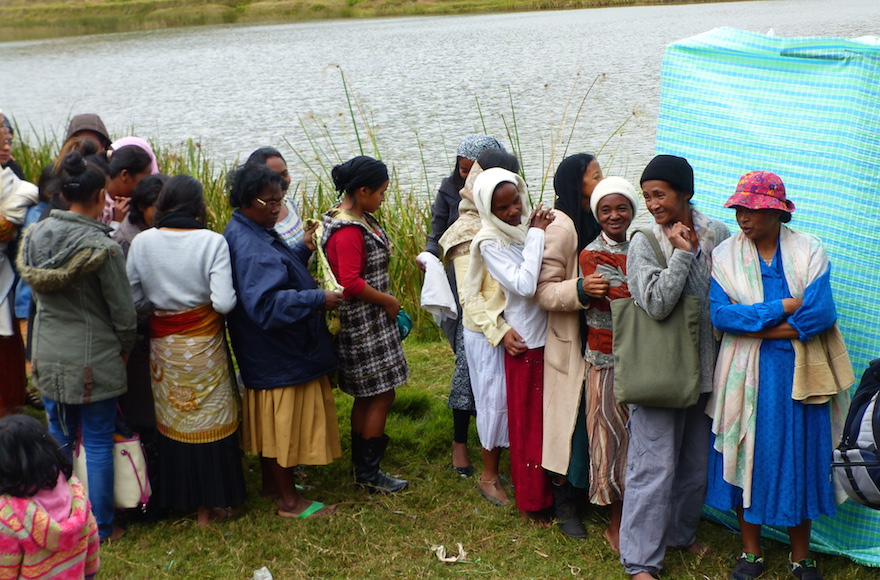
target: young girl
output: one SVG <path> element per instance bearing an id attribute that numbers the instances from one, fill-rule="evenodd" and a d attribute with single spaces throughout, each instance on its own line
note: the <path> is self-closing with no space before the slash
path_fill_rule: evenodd
<path id="1" fill-rule="evenodd" d="M 48 218 L 33 225 L 25 235 L 18 258 L 19 273 L 31 287 L 36 306 L 33 330 L 32 360 L 34 381 L 43 396 L 51 432 L 67 456 L 71 454 L 79 431 L 87 458 L 89 496 L 102 540 L 121 537 L 123 530 L 113 527 L 114 505 L 113 497 L 114 477 L 112 452 L 118 396 L 126 392 L 125 362 L 136 338 L 136 314 L 125 269 L 125 259 L 119 245 L 108 237 L 111 228 L 97 221 L 104 207 L 106 176 L 94 163 L 86 161 L 78 152 L 71 152 L 63 160 L 64 177 L 61 193 L 70 210 L 52 210 Z"/>
<path id="2" fill-rule="evenodd" d="M 463 138 L 458 146 L 455 166 L 451 174 L 442 180 L 432 207 L 431 231 L 425 249 L 439 258 L 441 254 L 440 239 L 459 217 L 459 205 L 462 199 L 460 192 L 464 187 L 472 167 L 480 155 L 486 151 L 496 151 L 506 153 L 505 149 L 495 138 L 486 135 L 474 134 Z M 469 477 L 473 471 L 467 448 L 467 439 L 471 416 L 476 412 L 473 394 L 466 370 L 459 375 L 459 380 L 453 380 L 446 406 L 453 410 L 453 434 L 452 467 L 462 477 Z M 462 306 L 458 305 L 459 318 L 455 319 L 445 319 L 440 327 L 448 339 L 454 353 L 458 353 L 458 338 L 462 315 Z M 447 267 L 447 274 L 454 296 L 458 296 L 455 272 L 451 267 Z"/>
<path id="3" fill-rule="evenodd" d="M 107 151 L 107 155 L 110 179 L 106 189 L 106 204 L 100 220 L 117 230 L 127 214 L 131 196 L 136 186 L 141 179 L 153 173 L 154 160 L 149 152 L 140 146 L 131 144 L 123 146 L 116 150 Z"/>
<path id="4" fill-rule="evenodd" d="M 539 205 L 530 216 L 528 228 L 522 221 L 524 209 L 528 211 L 528 197 L 525 183 L 520 176 L 500 168 L 492 168 L 479 175 L 474 184 L 474 201 L 482 220 L 482 228 L 472 242 L 465 294 L 466 303 L 477 299 L 481 291 L 484 266 L 505 291 L 504 318 L 511 327 L 503 338 L 508 409 L 508 425 L 510 440 L 511 473 L 516 492 L 516 501 L 522 517 L 543 524 L 549 523 L 543 511 L 553 504 L 549 478 L 541 466 L 542 433 L 543 351 L 547 330 L 547 315 L 532 299 L 535 291 L 543 253 L 544 231 L 554 218 L 553 214 Z"/>
<path id="5" fill-rule="evenodd" d="M 37 420 L 24 414 L 0 419 L 0 578 L 72 580 L 95 577 L 99 567 L 99 543 L 97 526 L 81 483 L 73 476 L 71 462 L 60 450 L 57 442 Z"/>
<path id="6" fill-rule="evenodd" d="M 589 296 L 588 307 L 583 313 L 588 327 L 585 356 L 587 367 L 586 418 L 590 465 L 590 502 L 596 505 L 611 505 L 611 518 L 605 536 L 614 551 L 619 552 L 619 538 L 628 442 L 626 427 L 628 416 L 627 408 L 615 400 L 613 389 L 614 369 L 613 364 L 610 301 L 630 296 L 626 281 L 626 255 L 629 243 L 626 235 L 637 206 L 634 187 L 622 177 L 608 177 L 601 181 L 592 192 L 590 206 L 602 229 L 600 235 L 581 252 L 579 262 L 584 276 L 583 291 Z"/>
<path id="7" fill-rule="evenodd" d="M 345 303 L 339 308 L 340 330 L 337 340 L 337 354 L 340 360 L 339 387 L 355 398 L 351 414 L 352 456 L 357 483 L 386 492 L 399 492 L 407 486 L 409 482 L 386 475 L 379 467 L 390 439 L 384 432 L 387 415 L 395 397 L 395 388 L 406 383 L 410 372 L 403 353 L 397 317 L 401 309 L 400 302 L 390 292 L 389 266 L 391 251 L 391 243 L 385 231 L 373 214 L 382 204 L 389 180 L 386 164 L 367 156 L 359 156 L 333 168 L 332 175 L 337 191 L 346 195 L 341 202 L 323 216 L 325 252 L 335 276 L 344 289 Z"/>
<path id="8" fill-rule="evenodd" d="M 465 302 L 462 285 L 457 291 L 464 306 L 456 338 L 456 362 L 452 384 L 466 383 L 473 392 L 474 405 L 477 415 L 476 425 L 482 448 L 482 472 L 477 481 L 478 488 L 486 499 L 497 506 L 506 505 L 509 499 L 499 480 L 499 462 L 501 449 L 509 446 L 507 415 L 506 390 L 504 375 L 504 352 L 500 346 L 503 336 L 511 329 L 501 315 L 505 295 L 496 282 L 484 271 L 480 293 L 477 299 Z M 481 228 L 481 220 L 473 200 L 473 184 L 476 177 L 483 172 L 483 168 L 501 167 L 515 173 L 519 172 L 519 162 L 515 156 L 499 149 L 491 149 L 482 153 L 473 166 L 461 191 L 460 216 L 439 240 L 445 258 L 452 262 L 456 277 L 466 281 L 470 258 L 471 242 Z M 466 440 L 467 430 L 459 434 L 456 419 L 456 435 Z M 477 361 L 472 368 L 468 360 Z"/>

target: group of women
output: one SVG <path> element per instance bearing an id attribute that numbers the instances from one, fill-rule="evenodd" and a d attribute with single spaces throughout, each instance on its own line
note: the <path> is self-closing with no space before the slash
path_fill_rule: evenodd
<path id="1" fill-rule="evenodd" d="M 792 573 L 800 579 L 821 578 L 808 550 L 811 519 L 836 509 L 829 476 L 833 406 L 843 395 L 822 391 L 796 371 L 814 337 L 842 346 L 830 289 L 830 264 L 817 238 L 787 228 L 794 208 L 779 177 L 764 170 L 745 174 L 725 206 L 736 210 L 737 235 L 695 208 L 693 168 L 681 156 L 657 155 L 642 172 L 640 196 L 655 222 L 632 238 L 627 232 L 640 205 L 634 186 L 621 177 L 604 178 L 597 159 L 584 153 L 566 157 L 555 171 L 555 208 L 531 207 L 518 162 L 495 138 L 471 134 L 458 147 L 455 167 L 438 192 L 427 250 L 445 261 L 461 315 L 443 327 L 457 359 L 448 404 L 454 415 L 452 466 L 462 478 L 474 474 L 467 448 L 470 418 L 475 415 L 483 464 L 476 486 L 486 500 L 498 506 L 510 503 L 499 468 L 502 448 L 509 448 L 511 477 L 521 517 L 543 526 L 555 520 L 566 535 L 580 539 L 588 534 L 577 513 L 580 496 L 611 509 L 605 536 L 630 575 L 640 580 L 657 577 L 667 548 L 705 552 L 695 535 L 703 503 L 739 512 L 744 551 L 730 577 L 748 580 L 764 572 L 759 540 L 762 523 L 790 527 Z M 232 218 L 221 235 L 206 229 L 206 206 L 201 184 L 189 175 L 162 176 L 150 146 L 136 137 L 112 144 L 97 115 L 75 116 L 58 162 L 40 180 L 45 209 L 20 242 L 17 270 L 33 296 L 30 350 L 34 381 L 44 399 L 51 433 L 69 457 L 79 438 L 87 453 L 89 496 L 101 540 L 114 539 L 112 447 L 118 408 L 140 431 L 155 434 L 156 502 L 166 509 L 197 510 L 199 525 L 230 517 L 245 498 L 240 448 L 260 457 L 263 496 L 277 498 L 278 517 L 303 518 L 331 515 L 336 508 L 299 495 L 297 465 L 325 465 L 342 454 L 329 375 L 338 370 L 338 386 L 354 398 L 351 416 L 352 462 L 358 484 L 393 494 L 409 484 L 379 468 L 390 440 L 384 428 L 397 388 L 409 379 L 398 323 L 401 307 L 387 275 L 392 243 L 376 216 L 390 179 L 384 163 L 362 155 L 332 168 L 340 203 L 308 226 L 287 191 L 291 178 L 278 150 L 261 148 L 228 177 Z M 631 297 L 652 318 L 662 321 L 685 295 L 699 299 L 699 402 L 683 410 L 621 404 L 615 399 L 612 300 Z M 314 251 L 330 265 L 322 289 L 308 271 Z M 331 338 L 324 315 L 338 310 L 339 335 Z M 225 338 L 227 324 L 240 374 L 239 385 Z M 757 477 L 763 493 L 751 493 Z"/>
<path id="2" fill-rule="evenodd" d="M 494 139 L 475 134 L 462 140 L 455 169 L 438 191 L 427 251 L 451 261 L 450 281 L 459 298 L 458 329 L 447 333 L 457 360 L 448 404 L 454 415 L 452 466 L 463 478 L 473 473 L 466 446 L 469 415 L 475 414 L 484 465 L 476 486 L 492 504 L 505 505 L 509 500 L 497 470 L 500 448 L 508 447 L 517 505 L 524 518 L 546 525 L 551 514 L 567 536 L 580 539 L 588 534 L 577 514 L 577 499 L 586 495 L 592 504 L 610 506 L 610 522 L 604 533 L 628 574 L 640 580 L 658 577 L 667 547 L 703 554 L 710 549 L 695 538 L 703 504 L 738 511 L 744 549 L 730 575 L 735 580 L 755 579 L 764 572 L 760 541 L 761 524 L 787 526 L 791 542 L 790 571 L 797 579 L 822 578 L 809 552 L 810 522 L 818 516 L 835 514 L 835 497 L 830 475 L 831 451 L 852 379 L 840 375 L 831 387 L 808 377 L 810 365 L 836 372 L 828 353 L 846 357 L 830 289 L 830 263 L 818 239 L 785 226 L 795 209 L 779 176 L 764 170 L 744 174 L 724 207 L 733 208 L 741 231 L 731 237 L 727 227 L 694 207 L 694 171 L 685 158 L 659 154 L 645 168 L 640 179 L 641 197 L 654 222 L 637 237 L 626 233 L 640 206 L 634 186 L 621 177 L 604 177 L 595 157 L 581 153 L 562 160 L 554 176 L 555 212 L 529 208 L 529 198 L 516 161 Z M 695 296 L 699 302 L 698 348 L 700 397 L 694 406 L 674 409 L 619 403 L 615 397 L 612 300 L 630 297 L 651 319 L 664 320 L 684 296 Z M 447 191 L 458 175 L 463 182 L 458 212 L 448 211 L 455 201 Z M 761 481 L 761 493 L 752 494 L 753 481 Z"/>
<path id="3" fill-rule="evenodd" d="M 346 291 L 320 289 L 307 268 L 317 243 L 316 224 L 305 229 L 295 204 L 286 194 L 290 181 L 283 156 L 274 148 L 261 148 L 227 177 L 233 216 L 222 235 L 206 229 L 206 206 L 201 183 L 187 175 L 159 175 L 154 155 L 144 141 L 111 145 L 99 118 L 75 116 L 58 162 L 46 171 L 52 179 L 44 214 L 21 238 L 17 269 L 33 300 L 30 348 L 33 378 L 46 408 L 49 430 L 68 459 L 80 442 L 85 451 L 89 496 L 101 541 L 117 539 L 124 531 L 114 524 L 112 447 L 119 416 L 142 435 L 151 458 L 152 508 L 196 511 L 199 525 L 230 517 L 246 497 L 240 449 L 259 455 L 263 476 L 261 495 L 276 498 L 279 517 L 302 518 L 332 515 L 336 507 L 302 498 L 295 479 L 306 476 L 297 466 L 327 464 L 342 454 L 329 374 L 339 371 L 339 386 L 355 398 L 352 414 L 352 458 L 358 484 L 389 493 L 402 490 L 409 482 L 388 475 L 379 468 L 389 442 L 384 425 L 396 388 L 409 378 L 397 322 L 400 304 L 390 291 L 388 270 L 391 242 L 373 214 L 383 201 L 389 173 L 382 162 L 362 155 L 334 168 L 332 176 L 342 199 L 323 219 L 323 253 Z M 327 328 L 325 313 L 338 308 L 341 326 L 335 345 Z M 238 383 L 226 338 L 227 324 L 241 377 Z"/>

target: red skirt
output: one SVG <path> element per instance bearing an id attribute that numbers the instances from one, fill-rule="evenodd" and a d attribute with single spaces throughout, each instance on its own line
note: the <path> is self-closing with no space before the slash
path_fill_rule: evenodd
<path id="1" fill-rule="evenodd" d="M 507 388 L 509 447 L 512 480 L 518 509 L 528 511 L 540 511 L 553 505 L 551 482 L 542 465 L 544 348 L 526 350 L 524 354 L 514 357 L 505 352 L 505 369 Z"/>
<path id="2" fill-rule="evenodd" d="M 0 337 L 0 384 L 0 417 L 15 413 L 21 412 L 24 404 L 27 381 L 25 366 L 24 346 L 20 332 L 18 320 L 13 318 L 12 322 L 13 330 L 13 335 Z"/>

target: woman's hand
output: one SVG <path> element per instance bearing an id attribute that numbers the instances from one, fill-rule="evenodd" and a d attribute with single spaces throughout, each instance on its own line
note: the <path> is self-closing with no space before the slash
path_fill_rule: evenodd
<path id="1" fill-rule="evenodd" d="M 316 251 L 317 247 L 314 243 L 314 234 L 319 224 L 317 221 L 310 226 L 307 225 L 307 229 L 304 230 L 303 242 L 312 252 Z"/>
<path id="2" fill-rule="evenodd" d="M 414 261 L 419 269 L 423 272 L 427 271 L 426 270 L 426 265 L 420 260 L 419 260 L 417 256 L 414 260 Z"/>
<path id="3" fill-rule="evenodd" d="M 396 320 L 397 316 L 401 309 L 400 301 L 391 294 L 386 294 L 387 297 L 383 306 L 387 313 L 389 317 Z"/>
<path id="4" fill-rule="evenodd" d="M 684 251 L 691 252 L 693 248 L 691 241 L 691 230 L 681 222 L 677 222 L 671 226 L 664 229 L 668 239 L 674 248 Z"/>
<path id="5" fill-rule="evenodd" d="M 533 227 L 546 230 L 547 226 L 554 221 L 555 215 L 553 211 L 549 209 L 543 209 L 543 203 L 539 203 L 530 216 L 529 223 L 529 227 Z"/>
<path id="6" fill-rule="evenodd" d="M 782 300 L 784 311 L 786 315 L 791 315 L 801 307 L 803 303 L 803 299 L 788 298 Z"/>
<path id="7" fill-rule="evenodd" d="M 325 305 L 324 307 L 325 311 L 331 311 L 336 309 L 340 307 L 344 300 L 343 294 L 340 292 L 336 292 L 325 290 Z"/>
<path id="8" fill-rule="evenodd" d="M 582 281 L 582 286 L 585 293 L 592 298 L 604 298 L 607 294 L 611 283 L 600 273 L 594 272 L 584 277 Z"/>
<path id="9" fill-rule="evenodd" d="M 114 197 L 113 221 L 120 222 L 124 221 L 129 212 L 130 199 L 129 197 Z"/>
<path id="10" fill-rule="evenodd" d="M 523 338 L 514 330 L 510 329 L 503 338 L 502 343 L 507 353 L 514 357 L 522 354 L 527 350 L 527 346 Z"/>

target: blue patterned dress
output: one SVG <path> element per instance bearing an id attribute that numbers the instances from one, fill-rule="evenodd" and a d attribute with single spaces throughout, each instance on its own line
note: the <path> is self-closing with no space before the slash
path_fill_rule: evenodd
<path id="1" fill-rule="evenodd" d="M 791 398 L 794 369 L 794 352 L 790 339 L 763 339 L 759 353 L 759 380 L 751 506 L 743 512 L 748 523 L 782 526 L 796 526 L 806 519 L 836 514 L 830 464 L 833 445 L 831 431 L 830 404 L 806 405 Z M 782 299 L 792 298 L 785 278 L 780 250 L 779 246 L 770 266 L 761 261 L 764 302 L 751 305 L 733 304 L 720 285 L 713 279 L 710 293 L 712 321 L 719 330 L 733 334 L 744 334 L 770 328 L 785 320 Z M 830 269 L 806 288 L 802 306 L 787 321 L 799 332 L 801 340 L 806 340 L 830 328 L 837 319 L 831 292 Z M 743 505 L 742 490 L 724 481 L 722 476 L 723 462 L 721 454 L 712 448 L 710 452 L 709 481 L 706 503 L 714 508 L 726 510 Z"/>

